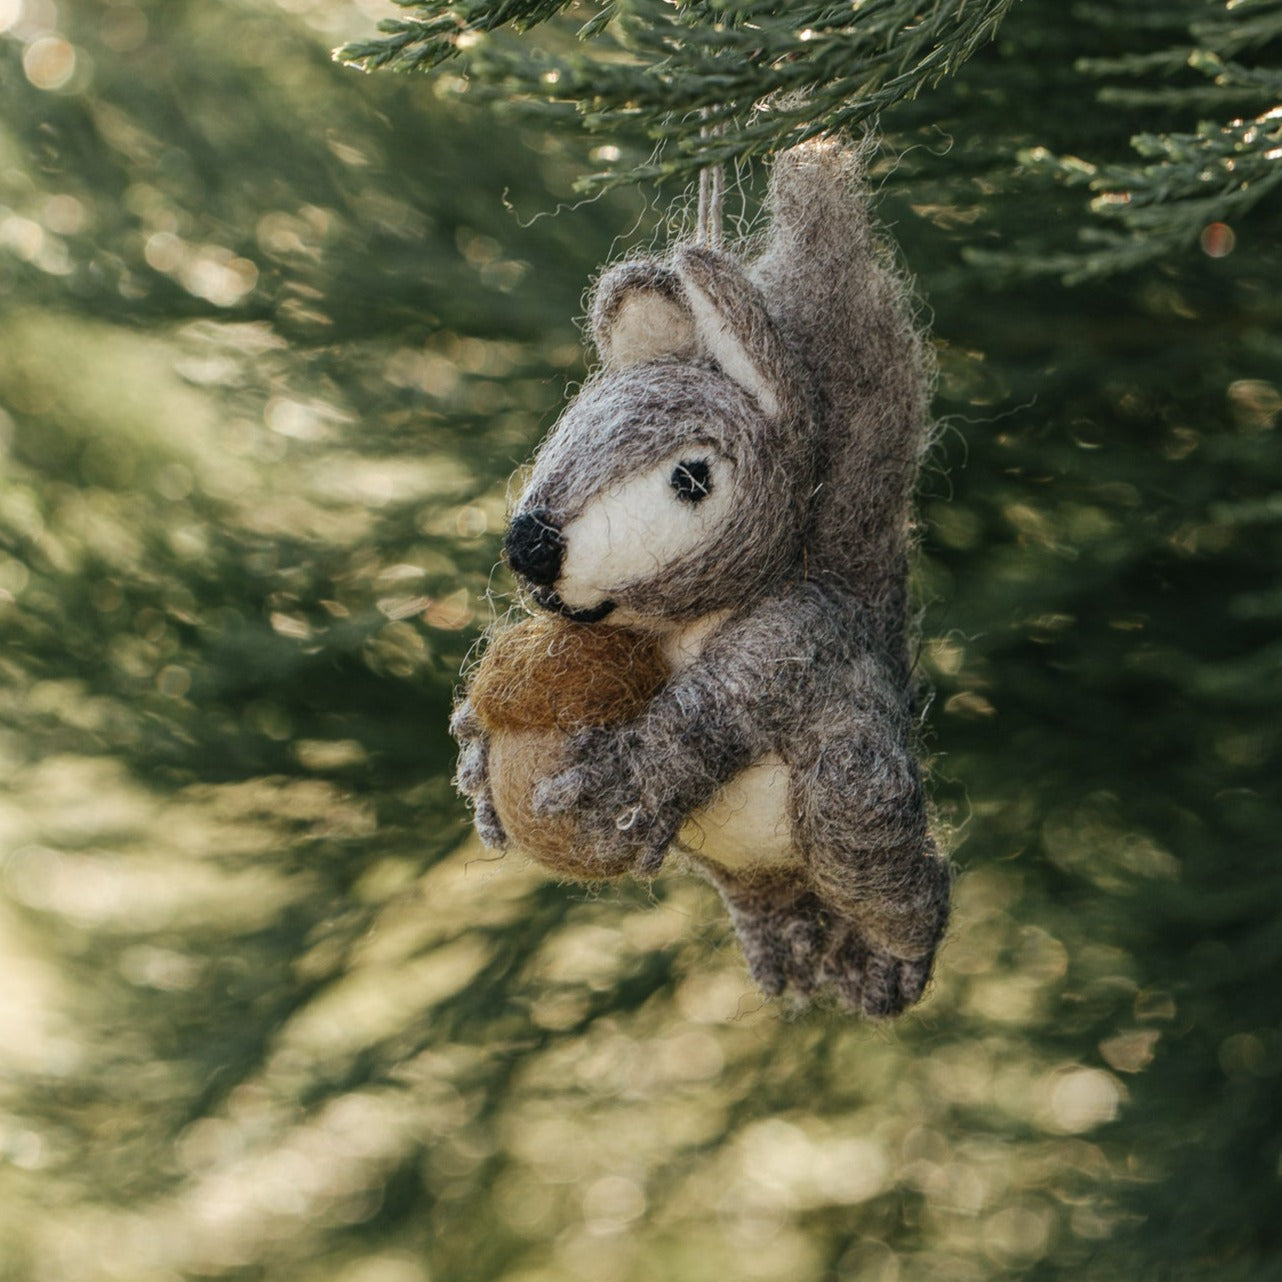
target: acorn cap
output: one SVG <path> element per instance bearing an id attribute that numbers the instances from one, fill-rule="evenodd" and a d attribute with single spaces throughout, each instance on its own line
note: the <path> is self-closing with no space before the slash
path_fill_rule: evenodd
<path id="1" fill-rule="evenodd" d="M 671 674 L 657 637 L 622 628 L 595 624 L 579 624 L 557 617 L 538 615 L 494 634 L 469 681 L 468 696 L 477 717 L 488 732 L 555 728 L 565 735 L 586 728 L 628 720 L 640 714 Z"/>

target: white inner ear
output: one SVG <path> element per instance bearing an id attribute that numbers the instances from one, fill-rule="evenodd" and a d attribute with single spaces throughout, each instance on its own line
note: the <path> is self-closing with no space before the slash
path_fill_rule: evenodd
<path id="1" fill-rule="evenodd" d="M 769 381 L 753 362 L 729 325 L 704 292 L 686 277 L 683 281 L 688 296 L 699 336 L 705 348 L 728 377 L 754 397 L 767 416 L 776 417 L 779 411 L 778 398 Z"/>
<path id="2" fill-rule="evenodd" d="M 629 295 L 621 302 L 610 326 L 608 363 L 618 369 L 664 356 L 680 354 L 693 348 L 695 341 L 694 322 L 688 312 L 669 298 L 650 290 L 639 290 Z"/>
<path id="3" fill-rule="evenodd" d="M 654 578 L 689 553 L 711 541 L 735 506 L 735 467 L 721 456 L 696 446 L 677 453 L 643 473 L 605 489 L 561 532 L 566 548 L 556 589 L 563 602 L 575 609 L 592 609 L 624 585 Z M 710 466 L 710 493 L 698 503 L 679 499 L 671 484 L 673 470 L 683 461 L 706 458 Z"/>

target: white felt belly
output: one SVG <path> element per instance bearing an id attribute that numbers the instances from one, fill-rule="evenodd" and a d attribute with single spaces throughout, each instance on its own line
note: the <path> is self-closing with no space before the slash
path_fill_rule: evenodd
<path id="1" fill-rule="evenodd" d="M 694 812 L 678 834 L 681 846 L 728 869 L 781 868 L 799 862 L 793 848 L 788 766 L 777 756 L 771 753 L 733 778 L 714 797 L 707 806 Z"/>

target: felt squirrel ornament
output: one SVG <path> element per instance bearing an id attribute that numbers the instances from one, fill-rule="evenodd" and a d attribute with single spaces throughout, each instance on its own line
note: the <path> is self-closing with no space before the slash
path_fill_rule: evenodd
<path id="1" fill-rule="evenodd" d="M 884 1018 L 921 997 L 947 917 L 952 876 L 932 837 L 914 743 L 916 712 L 908 644 L 907 572 L 913 491 L 928 437 L 929 362 L 900 278 L 871 225 L 862 173 L 866 150 L 817 141 L 781 154 L 773 164 L 764 246 L 750 261 L 700 243 L 678 243 L 666 256 L 619 262 L 596 283 L 589 324 L 602 366 L 575 397 L 541 447 L 506 532 L 505 556 L 539 614 L 493 635 L 456 708 L 451 728 L 462 746 L 457 778 L 486 845 L 524 849 L 561 875 L 582 879 L 654 874 L 677 851 L 715 885 L 727 906 L 754 980 L 766 995 L 833 993 L 848 1008 Z"/>

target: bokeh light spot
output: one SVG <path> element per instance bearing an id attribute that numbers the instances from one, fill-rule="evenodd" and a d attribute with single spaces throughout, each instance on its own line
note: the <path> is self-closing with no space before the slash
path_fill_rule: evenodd
<path id="1" fill-rule="evenodd" d="M 1204 253 L 1213 258 L 1222 258 L 1230 254 L 1235 247 L 1236 237 L 1234 232 L 1226 223 L 1214 222 L 1204 227 L 1201 233 L 1200 242 Z"/>
<path id="2" fill-rule="evenodd" d="M 1104 1070 L 1082 1067 L 1074 1067 L 1052 1074 L 1046 1085 L 1046 1114 L 1051 1129 L 1070 1134 L 1084 1132 L 1116 1119 L 1123 1097 L 1123 1088 L 1116 1078 Z"/>
<path id="3" fill-rule="evenodd" d="M 76 71 L 77 57 L 75 48 L 61 36 L 49 35 L 33 41 L 26 49 L 23 56 L 23 70 L 29 82 L 37 88 L 50 91 L 62 89 L 70 82 Z"/>
<path id="4" fill-rule="evenodd" d="M 999 1262 L 1006 1264 L 1027 1263 L 1044 1255 L 1050 1228 L 1046 1214 L 1026 1207 L 1012 1206 L 998 1211 L 985 1222 L 983 1236 L 986 1253 Z"/>

